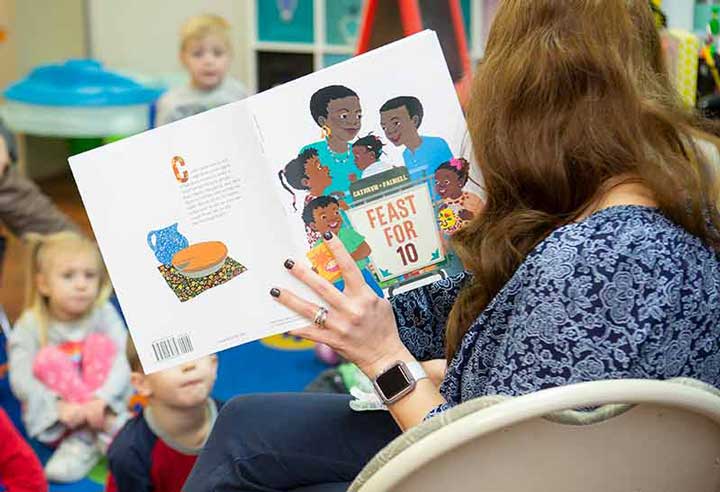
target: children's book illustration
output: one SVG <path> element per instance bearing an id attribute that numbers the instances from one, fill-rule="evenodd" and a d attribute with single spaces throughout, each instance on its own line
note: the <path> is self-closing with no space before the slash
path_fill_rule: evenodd
<path id="1" fill-rule="evenodd" d="M 187 301 L 209 289 L 225 283 L 247 270 L 244 266 L 228 256 L 227 246 L 221 241 L 209 241 L 190 244 L 187 238 L 178 231 L 178 222 L 167 227 L 151 231 L 147 236 L 147 243 L 158 261 L 162 264 L 157 267 L 160 273 L 181 302 Z"/>
<path id="2" fill-rule="evenodd" d="M 364 236 L 359 233 L 349 225 L 345 223 L 339 202 L 334 196 L 322 196 L 312 200 L 305 206 L 302 216 L 307 227 L 316 232 L 321 236 L 327 232 L 331 232 L 338 237 L 357 264 L 369 286 L 382 297 L 383 292 L 371 271 L 369 257 L 372 251 Z M 327 257 L 327 253 L 323 253 L 323 247 L 327 251 L 321 238 L 313 246 L 307 256 L 311 261 L 316 271 L 335 284 L 341 291 L 345 286 L 336 263 Z"/>
<path id="3" fill-rule="evenodd" d="M 278 174 L 281 184 L 292 196 L 292 203 L 294 212 L 298 210 L 296 199 L 296 195 L 293 190 L 306 192 L 304 202 L 305 206 L 314 199 L 324 195 L 326 191 L 332 183 L 329 167 L 322 164 L 315 148 L 310 147 L 302 150 L 298 156 L 290 161 Z M 306 225 L 306 234 L 308 243 L 312 246 L 321 238 L 320 233 Z M 347 209 L 347 204 L 341 198 L 338 202 L 341 208 Z"/>
<path id="4" fill-rule="evenodd" d="M 361 173 L 355 162 L 354 156 L 350 142 L 356 138 L 361 128 L 362 110 L 358 94 L 353 90 L 342 85 L 332 85 L 321 88 L 312 95 L 309 102 L 310 112 L 313 120 L 321 130 L 321 140 L 307 145 L 301 151 L 312 148 L 316 150 L 321 163 L 329 169 L 332 180 L 325 193 L 330 194 L 337 192 L 345 193 L 351 182 L 357 180 Z"/>
<path id="5" fill-rule="evenodd" d="M 279 132 L 268 117 L 275 110 L 261 98 L 255 108 L 259 128 L 269 142 L 266 149 L 273 162 L 287 162 L 276 171 L 284 194 L 280 195 L 289 216 L 303 227 L 308 258 L 317 272 L 339 286 L 343 285 L 340 271 L 322 247 L 322 233 L 329 230 L 338 235 L 357 262 L 369 285 L 382 295 L 401 285 L 409 284 L 428 276 L 453 274 L 462 268 L 447 246 L 449 236 L 469 223 L 483 206 L 478 194 L 464 187 L 469 180 L 469 165 L 465 159 L 453 157 L 461 152 L 455 120 L 462 118 L 455 98 L 438 94 L 436 85 L 417 77 L 390 79 L 379 90 L 375 80 L 368 80 L 359 73 L 334 79 L 327 76 L 328 83 L 300 84 L 287 104 L 284 119 L 288 124 L 286 138 L 275 140 Z M 318 127 L 322 138 L 314 141 Z M 302 143 L 302 135 L 312 143 Z M 397 196 L 404 196 L 398 207 Z"/>
<path id="6" fill-rule="evenodd" d="M 419 130 L 425 114 L 423 105 L 418 97 L 408 95 L 394 98 L 385 102 L 379 111 L 382 129 L 390 142 L 396 146 L 403 146 L 403 159 L 413 179 L 426 175 L 431 175 L 440 163 L 451 159 L 453 155 L 448 144 L 445 139 L 435 136 L 420 135 Z"/>
<path id="7" fill-rule="evenodd" d="M 435 190 L 441 200 L 438 217 L 441 230 L 448 234 L 452 234 L 467 225 L 483 208 L 483 201 L 478 195 L 470 191 L 465 191 L 465 187 L 470 179 L 470 164 L 465 158 L 455 158 L 440 165 L 435 173 Z"/>
<path id="8" fill-rule="evenodd" d="M 274 287 L 286 288 L 315 303 L 321 302 L 313 291 L 290 275 L 283 264 L 287 258 L 305 262 L 340 290 L 345 288 L 341 270 L 321 236 L 328 231 L 338 237 L 353 257 L 367 284 L 382 298 L 448 276 L 463 267 L 447 246 L 449 237 L 480 214 L 482 190 L 472 180 L 465 160 L 466 125 L 438 38 L 432 31 L 425 31 L 264 92 L 71 157 L 70 165 L 146 374 L 234 346 L 307 326 L 308 321 L 274 300 L 268 293 Z"/>
<path id="9" fill-rule="evenodd" d="M 356 165 L 361 172 L 361 178 L 364 179 L 391 169 L 394 167 L 388 162 L 380 161 L 383 154 L 383 146 L 385 145 L 380 138 L 371 133 L 366 136 L 358 139 L 352 145 L 353 154 L 355 158 Z"/>
<path id="10" fill-rule="evenodd" d="M 170 264 L 173 258 L 176 253 L 189 245 L 188 239 L 178 231 L 178 222 L 171 225 L 160 229 L 150 231 L 147 235 L 147 243 L 150 248 L 159 262 L 165 264 Z"/>

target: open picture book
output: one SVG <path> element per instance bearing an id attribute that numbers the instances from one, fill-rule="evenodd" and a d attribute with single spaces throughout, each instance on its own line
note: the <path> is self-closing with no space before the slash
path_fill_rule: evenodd
<path id="1" fill-rule="evenodd" d="M 273 287 L 289 288 L 309 299 L 318 299 L 288 274 L 282 264 L 287 257 L 306 262 L 342 291 L 343 279 L 321 236 L 327 230 L 336 234 L 355 260 L 369 286 L 385 297 L 461 271 L 462 265 L 448 247 L 448 237 L 469 222 L 482 205 L 481 189 L 465 157 L 469 152 L 465 122 L 437 37 L 433 31 L 425 31 L 243 100 L 71 157 L 69 162 L 144 370 L 148 373 L 310 323 L 274 301 L 268 292 Z"/>

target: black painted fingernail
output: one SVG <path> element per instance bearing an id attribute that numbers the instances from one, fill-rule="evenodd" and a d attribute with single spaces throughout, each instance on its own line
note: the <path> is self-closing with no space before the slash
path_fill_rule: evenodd
<path id="1" fill-rule="evenodd" d="M 279 297 L 281 293 L 279 289 L 275 288 L 272 288 L 270 291 L 270 295 L 273 297 L 277 298 Z"/>
<path id="2" fill-rule="evenodd" d="M 291 259 L 287 259 L 284 263 L 285 268 L 289 270 L 293 268 L 295 264 L 295 262 Z"/>
<path id="3" fill-rule="evenodd" d="M 329 231 L 323 234 L 323 238 L 327 241 L 328 241 L 332 240 L 333 236 L 333 233 Z"/>

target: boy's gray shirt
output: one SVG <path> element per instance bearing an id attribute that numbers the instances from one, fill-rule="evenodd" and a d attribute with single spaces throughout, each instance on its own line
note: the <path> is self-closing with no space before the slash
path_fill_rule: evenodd
<path id="1" fill-rule="evenodd" d="M 164 94 L 157 102 L 156 127 L 191 116 L 219 106 L 240 100 L 247 96 L 247 92 L 244 86 L 234 78 L 227 76 L 217 87 L 211 90 L 200 90 L 188 85 L 171 89 Z"/>

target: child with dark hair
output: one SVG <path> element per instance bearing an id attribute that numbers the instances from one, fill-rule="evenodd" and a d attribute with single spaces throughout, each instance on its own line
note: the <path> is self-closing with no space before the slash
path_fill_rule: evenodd
<path id="1" fill-rule="evenodd" d="M 318 156 L 317 150 L 313 148 L 306 148 L 297 157 L 289 162 L 278 174 L 281 184 L 293 197 L 293 209 L 297 211 L 295 194 L 290 187 L 296 190 L 309 192 L 304 203 L 307 203 L 314 198 L 322 195 L 327 187 L 331 184 L 332 180 L 330 176 L 329 168 L 321 163 Z"/>
<path id="2" fill-rule="evenodd" d="M 335 197 L 329 196 L 321 196 L 312 200 L 305 206 L 302 216 L 306 225 L 321 235 L 327 232 L 331 232 L 338 237 L 361 269 L 366 268 L 369 263 L 369 256 L 371 252 L 370 246 L 365 242 L 365 238 L 350 227 L 344 227 L 339 201 Z"/>
<path id="3" fill-rule="evenodd" d="M 312 200 L 305 206 L 302 216 L 306 225 L 321 235 L 330 232 L 339 238 L 362 272 L 367 284 L 381 297 L 384 295 L 379 285 L 369 269 L 370 265 L 369 257 L 372 251 L 365 238 L 350 226 L 344 224 L 339 202 L 334 196 L 322 196 Z M 340 290 L 344 290 L 344 283 L 342 279 L 334 283 Z M 316 247 L 322 245 L 322 238 L 313 245 Z"/>
<path id="4" fill-rule="evenodd" d="M 293 197 L 293 209 L 297 210 L 295 194 L 292 189 L 308 192 L 304 200 L 304 205 L 322 195 L 332 181 L 329 172 L 329 168 L 321 163 L 316 148 L 306 148 L 297 157 L 289 162 L 278 174 L 281 184 Z M 310 245 L 315 244 L 320 237 L 319 233 L 306 226 L 307 239 Z M 341 209 L 347 209 L 347 203 L 338 199 Z"/>
<path id="5" fill-rule="evenodd" d="M 432 175 L 440 163 L 448 161 L 452 158 L 452 153 L 446 141 L 440 137 L 419 135 L 419 128 L 424 118 L 424 109 L 419 99 L 413 96 L 402 96 L 387 100 L 380 109 L 381 125 L 389 141 L 396 146 L 404 145 L 403 158 L 412 180 Z"/>
<path id="6" fill-rule="evenodd" d="M 381 161 L 380 158 L 383 153 L 382 149 L 384 145 L 380 138 L 371 133 L 366 136 L 359 139 L 351 145 L 357 167 L 362 173 L 361 178 L 363 179 L 388 170 L 393 166 L 386 162 Z"/>
<path id="7" fill-rule="evenodd" d="M 362 114 L 359 97 L 353 90 L 341 85 L 332 85 L 320 89 L 311 96 L 310 103 L 310 112 L 314 121 L 322 130 L 322 140 L 305 146 L 300 153 L 310 148 L 317 150 L 319 161 L 329 168 L 332 182 L 326 191 L 327 194 L 338 192 L 346 194 L 352 181 L 358 178 L 360 172 L 355 163 L 353 152 L 349 143 L 356 138 L 360 130 Z"/>
<path id="8" fill-rule="evenodd" d="M 108 300 L 111 288 L 97 244 L 76 232 L 65 231 L 34 238 L 27 265 L 28 288 L 23 313 L 16 323 L 8 339 L 9 382 L 12 390 L 22 405 L 22 417 L 29 436 L 55 448 L 44 468 L 48 481 L 64 483 L 77 481 L 86 476 L 104 454 L 111 439 L 127 418 L 127 401 L 131 392 L 129 368 L 125 360 L 116 353 L 125 345 L 127 331 L 121 318 Z"/>
<path id="9" fill-rule="evenodd" d="M 470 179 L 477 184 L 470 176 L 470 164 L 465 158 L 455 158 L 440 165 L 435 173 L 435 191 L 441 197 L 441 202 L 439 214 L 441 229 L 447 233 L 452 234 L 466 225 L 483 209 L 483 201 L 477 194 L 462 190 Z"/>

